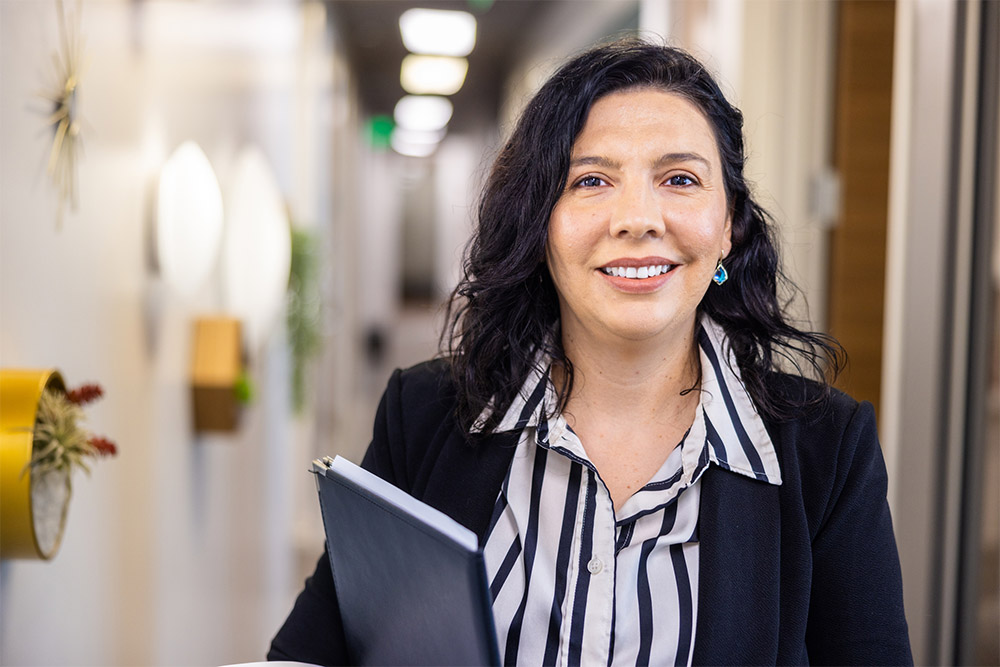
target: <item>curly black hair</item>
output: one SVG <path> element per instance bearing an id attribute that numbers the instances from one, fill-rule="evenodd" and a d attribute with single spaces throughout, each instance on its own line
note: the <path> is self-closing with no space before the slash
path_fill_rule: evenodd
<path id="1" fill-rule="evenodd" d="M 456 413 L 459 424 L 468 430 L 488 405 L 493 413 L 479 426 L 485 434 L 494 430 L 535 364 L 539 349 L 565 368 L 567 381 L 558 390 L 562 410 L 572 390 L 573 365 L 565 356 L 556 330 L 559 310 L 557 294 L 544 259 L 550 215 L 565 186 L 572 147 L 595 101 L 615 91 L 652 87 L 685 97 L 705 115 L 715 135 L 722 164 L 727 204 L 732 215 L 732 249 L 725 262 L 731 279 L 723 286 L 709 289 L 698 308 L 725 329 L 747 390 L 762 414 L 777 420 L 791 419 L 808 406 L 827 400 L 830 382 L 844 365 L 844 351 L 830 335 L 799 330 L 790 323 L 778 298 L 778 285 L 792 286 L 781 272 L 768 214 L 753 198 L 743 173 L 745 163 L 742 113 L 728 102 L 706 67 L 682 50 L 630 37 L 590 49 L 563 65 L 532 98 L 494 163 L 480 200 L 476 230 L 467 248 L 462 278 L 450 297 L 441 348 L 449 355 L 458 394 Z M 782 358 L 802 376 L 804 368 L 822 385 L 822 391 L 800 396 L 768 395 L 764 377 L 782 365 Z"/>

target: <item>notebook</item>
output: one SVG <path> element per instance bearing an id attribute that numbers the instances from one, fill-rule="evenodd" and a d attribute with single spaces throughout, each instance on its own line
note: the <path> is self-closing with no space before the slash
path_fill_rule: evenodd
<path id="1" fill-rule="evenodd" d="M 483 556 L 475 534 L 446 515 L 343 458 L 315 460 L 313 464 L 331 563 L 350 659 L 357 665 L 499 665 L 499 654 L 492 613 L 492 602 Z"/>

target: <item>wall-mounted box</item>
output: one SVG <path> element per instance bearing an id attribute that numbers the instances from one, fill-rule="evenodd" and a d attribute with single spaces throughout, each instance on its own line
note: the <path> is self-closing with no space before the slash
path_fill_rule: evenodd
<path id="1" fill-rule="evenodd" d="M 235 389 L 243 373 L 242 338 L 241 324 L 238 319 L 227 317 L 203 317 L 195 320 L 191 373 L 194 427 L 196 431 L 233 431 L 237 428 L 240 406 Z"/>

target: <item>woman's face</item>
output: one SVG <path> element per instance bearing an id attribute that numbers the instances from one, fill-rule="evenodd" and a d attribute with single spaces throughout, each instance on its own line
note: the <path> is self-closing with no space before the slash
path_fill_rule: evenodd
<path id="1" fill-rule="evenodd" d="M 724 188 L 721 162 L 713 130 L 698 108 L 681 96 L 655 89 L 639 89 L 609 94 L 595 102 L 572 149 L 568 177 L 564 191 L 551 213 L 546 253 L 548 267 L 558 293 L 563 336 L 575 339 L 586 337 L 601 343 L 654 340 L 677 341 L 694 331 L 697 307 L 708 288 L 718 261 L 729 253 L 731 246 L 731 224 Z"/>

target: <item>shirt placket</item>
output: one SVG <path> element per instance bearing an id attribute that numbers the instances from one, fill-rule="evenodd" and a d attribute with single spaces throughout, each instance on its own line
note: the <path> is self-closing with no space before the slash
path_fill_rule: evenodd
<path id="1" fill-rule="evenodd" d="M 591 555 L 581 576 L 590 576 L 590 594 L 597 603 L 588 604 L 582 665 L 607 665 L 614 613 L 616 560 L 615 551 L 617 532 L 613 502 L 607 487 L 600 481 L 598 488 L 593 526 Z"/>
<path id="2" fill-rule="evenodd" d="M 586 578 L 587 599 L 585 605 L 579 605 L 575 594 L 566 596 L 559 665 L 570 664 L 570 639 L 574 622 L 574 611 L 585 614 L 580 665 L 607 664 L 614 615 L 615 557 L 617 530 L 613 502 L 606 486 L 591 465 L 585 464 L 571 456 L 575 465 L 583 465 L 585 480 L 595 480 L 597 490 L 592 507 L 588 507 L 586 484 L 581 485 L 578 505 L 574 555 L 570 571 L 571 590 L 576 591 L 579 578 Z M 558 451 L 574 453 L 579 449 L 579 441 L 563 423 L 553 424 L 551 441 Z M 588 512 L 592 514 L 592 528 L 589 534 L 585 534 L 585 516 Z"/>

